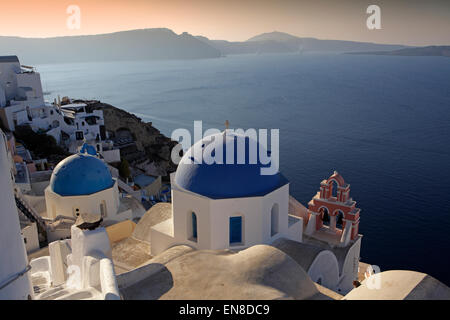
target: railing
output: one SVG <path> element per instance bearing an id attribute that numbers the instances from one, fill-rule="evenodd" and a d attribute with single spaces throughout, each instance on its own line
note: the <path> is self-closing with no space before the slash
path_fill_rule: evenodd
<path id="1" fill-rule="evenodd" d="M 42 218 L 32 207 L 28 205 L 27 201 L 17 192 L 15 194 L 15 199 L 17 207 L 30 221 L 38 223 L 41 227 L 45 230 L 46 225 L 44 220 Z"/>
<path id="2" fill-rule="evenodd" d="M 8 280 L 3 283 L 0 284 L 0 290 L 1 290 L 24 275 L 25 274 L 31 269 L 31 267 L 30 265 L 26 265 L 28 266 L 23 270 L 17 273 L 12 277 Z"/>

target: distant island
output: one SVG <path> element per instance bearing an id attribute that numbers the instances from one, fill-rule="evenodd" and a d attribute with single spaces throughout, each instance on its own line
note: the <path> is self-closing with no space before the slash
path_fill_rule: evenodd
<path id="1" fill-rule="evenodd" d="M 107 61 L 140 60 L 200 59 L 211 58 L 218 58 L 225 55 L 240 54 L 289 53 L 338 53 L 372 51 L 389 51 L 407 48 L 407 46 L 336 40 L 323 40 L 312 38 L 302 38 L 281 32 L 274 32 L 261 34 L 242 42 L 232 42 L 224 40 L 211 40 L 202 36 L 194 36 L 185 32 L 179 35 L 167 28 L 154 28 L 95 35 L 47 38 L 28 38 L 0 36 L 1 55 L 17 55 L 30 64 Z"/>
<path id="2" fill-rule="evenodd" d="M 347 52 L 347 54 L 370 55 L 379 55 L 402 56 L 439 56 L 450 57 L 450 46 L 427 46 L 425 47 L 406 48 L 392 51 L 383 51 L 361 52 Z"/>
<path id="3" fill-rule="evenodd" d="M 75 62 L 138 60 L 179 59 L 193 59 L 216 58 L 221 57 L 221 52 L 185 32 L 179 35 L 170 30 L 162 28 L 163 29 L 148 29 L 128 31 L 97 35 L 43 38 L 0 37 L 1 55 L 15 55 L 20 56 L 22 61 L 26 61 L 30 64 Z"/>
<path id="4" fill-rule="evenodd" d="M 378 44 L 366 42 L 361 42 L 341 40 L 325 40 L 313 38 L 303 38 L 294 36 L 287 33 L 275 31 L 276 32 L 265 33 L 255 36 L 243 42 L 231 42 L 223 40 L 211 40 L 205 37 L 200 36 L 196 37 L 213 47 L 221 51 L 224 55 L 239 54 L 283 53 L 341 53 L 363 51 L 371 51 L 394 50 L 402 49 L 408 47 L 402 45 Z"/>

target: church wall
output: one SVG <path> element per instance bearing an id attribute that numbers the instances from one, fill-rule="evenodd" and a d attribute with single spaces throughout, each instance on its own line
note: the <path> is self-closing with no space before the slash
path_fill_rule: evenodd
<path id="1" fill-rule="evenodd" d="M 47 212 L 47 216 L 52 219 L 56 218 L 59 215 L 70 217 L 75 217 L 75 208 L 78 208 L 80 213 L 86 212 L 88 213 L 101 214 L 100 205 L 104 200 L 107 210 L 107 216 L 103 219 L 115 219 L 118 211 L 119 203 L 117 185 L 117 181 L 112 188 L 89 195 L 81 196 L 60 196 L 51 190 L 50 186 L 45 189 L 45 196 Z"/>
<path id="2" fill-rule="evenodd" d="M 328 250 L 324 250 L 319 253 L 315 258 L 308 270 L 308 274 L 313 281 L 318 283 L 332 290 L 336 290 L 339 280 L 339 269 L 338 262 L 334 253 Z"/>
<path id="3" fill-rule="evenodd" d="M 211 199 L 181 190 L 174 186 L 172 190 L 173 222 L 174 239 L 170 243 L 186 244 L 199 249 L 222 249 L 226 248 L 241 249 L 254 245 L 264 243 L 270 243 L 280 237 L 291 238 L 288 225 L 289 195 L 289 185 L 285 185 L 263 197 L 236 198 L 230 199 Z M 242 216 L 243 229 L 242 240 L 241 244 L 234 244 L 230 246 L 229 239 L 230 225 L 230 217 Z M 271 214 L 273 205 L 278 204 L 278 233 L 271 237 Z M 191 238 L 192 232 L 192 211 L 197 215 L 197 241 Z M 299 232 L 293 236 L 294 240 L 301 241 L 301 228 L 296 228 Z"/>
<path id="4" fill-rule="evenodd" d="M 288 224 L 289 202 L 289 185 L 287 184 L 282 187 L 268 194 L 262 198 L 262 237 L 263 243 L 269 243 L 281 237 L 285 237 L 288 233 Z M 271 234 L 271 215 L 274 204 L 278 204 L 278 233 L 273 236 Z"/>
<path id="5" fill-rule="evenodd" d="M 254 197 L 250 198 L 240 198 L 211 200 L 211 245 L 210 249 L 221 249 L 225 248 L 240 249 L 258 244 L 263 243 L 262 228 L 262 197 Z M 243 232 L 241 245 L 235 244 L 230 247 L 229 240 L 229 226 L 230 218 L 236 216 L 243 216 Z"/>
<path id="6" fill-rule="evenodd" d="M 211 209 L 210 204 L 211 199 L 182 191 L 172 188 L 172 195 L 173 217 L 175 243 L 176 242 L 185 243 L 198 249 L 209 249 L 211 245 L 210 217 L 209 213 Z M 197 241 L 193 241 L 191 237 L 191 230 L 192 226 L 190 217 L 193 211 L 196 213 L 197 219 Z"/>

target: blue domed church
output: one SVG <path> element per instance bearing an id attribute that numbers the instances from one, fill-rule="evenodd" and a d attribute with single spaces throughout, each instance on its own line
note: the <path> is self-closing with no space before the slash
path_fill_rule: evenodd
<path id="1" fill-rule="evenodd" d="M 53 171 L 49 185 L 45 190 L 46 213 L 47 217 L 52 220 L 64 218 L 66 220 L 74 220 L 82 213 L 92 213 L 101 215 L 105 223 L 109 224 L 128 219 L 132 219 L 137 215 L 124 200 L 120 196 L 117 179 L 112 177 L 111 172 L 106 163 L 97 157 L 94 147 L 84 146 L 79 153 L 69 156 L 58 164 Z M 62 228 L 58 230 L 53 230 L 49 237 L 54 240 L 66 237 L 70 235 L 70 228 Z M 140 214 L 146 211 L 142 208 Z"/>
<path id="2" fill-rule="evenodd" d="M 268 175 L 261 174 L 261 170 L 267 167 L 259 157 L 260 151 L 267 152 L 255 139 L 227 131 L 206 137 L 194 144 L 182 158 L 176 172 L 171 175 L 172 193 L 172 218 L 154 226 L 151 231 L 152 255 L 157 254 L 176 244 L 186 244 L 198 249 L 234 249 L 238 250 L 262 243 L 270 243 L 281 237 L 301 242 L 303 227 L 301 219 L 288 214 L 289 206 L 289 182 L 278 172 Z M 219 149 L 222 154 L 223 161 L 208 162 L 205 155 L 215 156 Z M 238 151 L 240 141 L 245 148 L 244 158 Z M 257 159 L 250 159 L 251 150 L 257 150 Z"/>

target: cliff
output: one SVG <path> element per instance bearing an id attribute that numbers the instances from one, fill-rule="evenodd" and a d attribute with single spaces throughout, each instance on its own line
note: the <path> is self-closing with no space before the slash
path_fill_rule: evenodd
<path id="1" fill-rule="evenodd" d="M 145 122 L 137 116 L 108 104 L 97 101 L 74 100 L 75 103 L 80 102 L 86 103 L 88 108 L 103 110 L 106 130 L 114 140 L 120 137 L 131 137 L 134 143 L 130 143 L 126 146 L 121 148 L 121 157 L 128 160 L 131 165 L 144 171 L 148 174 L 166 176 L 170 173 L 176 170 L 176 166 L 171 160 L 171 150 L 177 143 L 164 135 L 149 122 Z"/>

